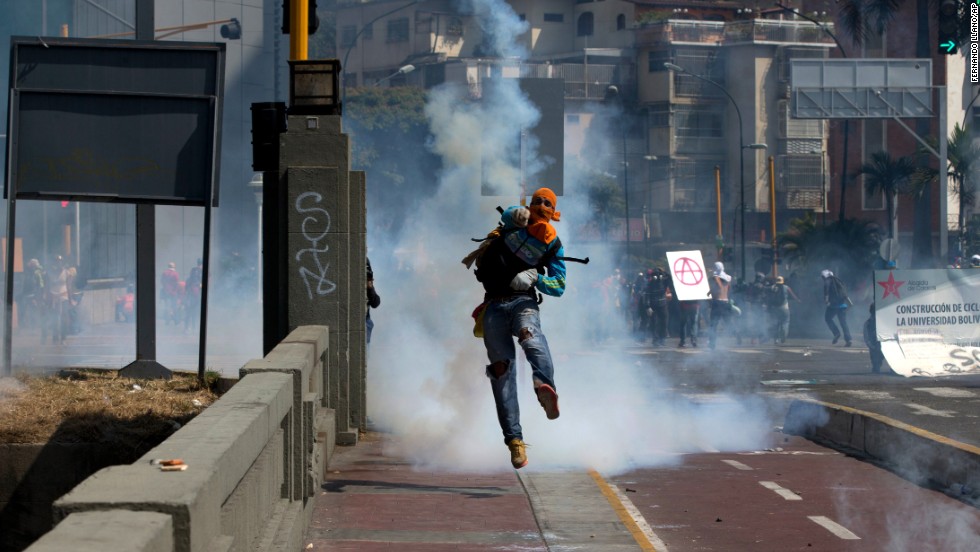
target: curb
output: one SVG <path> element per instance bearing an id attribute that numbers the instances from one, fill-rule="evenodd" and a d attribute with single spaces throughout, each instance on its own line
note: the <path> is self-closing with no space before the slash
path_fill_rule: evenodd
<path id="1" fill-rule="evenodd" d="M 902 477 L 916 484 L 940 490 L 948 495 L 971 504 L 980 504 L 980 448 L 951 439 L 881 415 L 821 401 L 796 399 L 790 403 L 783 429 L 784 433 L 798 435 L 833 448 L 873 460 Z"/>

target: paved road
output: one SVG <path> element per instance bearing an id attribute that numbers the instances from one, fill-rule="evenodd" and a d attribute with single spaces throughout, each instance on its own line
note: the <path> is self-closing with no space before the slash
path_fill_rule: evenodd
<path id="1" fill-rule="evenodd" d="M 815 340 L 797 341 L 784 346 L 740 346 L 723 339 L 718 350 L 657 348 L 615 342 L 575 354 L 597 356 L 625 348 L 650 377 L 649 392 L 707 405 L 733 394 L 762 398 L 775 427 L 770 448 L 723 453 L 710 450 L 682 455 L 675 465 L 605 474 L 592 470 L 455 473 L 415 466 L 397 452 L 398 435 L 371 434 L 355 447 L 338 449 L 315 507 L 307 542 L 312 550 L 583 550 L 609 552 L 632 550 L 684 551 L 799 550 L 919 550 L 972 551 L 980 540 L 979 492 L 955 478 L 964 474 L 937 460 L 958 455 L 980 467 L 980 375 L 916 380 L 870 372 L 867 351 Z M 798 433 L 812 432 L 813 441 L 780 430 L 788 420 Z M 824 415 L 817 431 L 799 420 L 820 418 L 814 412 Z"/>

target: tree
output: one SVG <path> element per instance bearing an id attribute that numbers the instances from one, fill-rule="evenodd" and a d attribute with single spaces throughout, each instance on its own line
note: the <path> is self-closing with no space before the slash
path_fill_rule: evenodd
<path id="1" fill-rule="evenodd" d="M 881 35 L 904 3 L 903 0 L 838 0 L 840 27 L 851 37 L 855 44 L 862 44 L 864 40 L 873 34 Z M 932 205 L 932 195 L 927 189 L 916 198 L 913 243 L 913 262 L 927 262 L 932 255 L 932 229 L 931 225 Z M 931 40 L 930 28 L 933 0 L 915 0 L 916 28 L 916 58 L 930 58 L 935 46 Z M 966 44 L 970 31 L 970 18 L 968 2 L 959 2 L 960 44 Z M 924 118 L 916 119 L 915 132 L 920 136 L 926 136 L 930 130 L 930 121 Z M 920 167 L 925 168 L 926 157 L 919 155 Z"/>
<path id="2" fill-rule="evenodd" d="M 881 242 L 880 229 L 874 222 L 847 219 L 826 225 L 817 225 L 815 216 L 808 212 L 803 218 L 790 220 L 790 229 L 778 236 L 777 241 L 783 260 L 792 271 L 804 274 L 814 274 L 825 268 L 830 268 L 837 274 L 852 284 L 857 282 L 851 275 L 864 275 L 873 268 L 878 257 L 878 248 Z"/>
<path id="3" fill-rule="evenodd" d="M 602 173 L 593 173 L 587 191 L 591 213 L 590 223 L 598 229 L 600 236 L 603 241 L 607 240 L 614 221 L 621 212 L 625 218 L 625 203 L 622 188 L 613 176 Z"/>
<path id="4" fill-rule="evenodd" d="M 336 25 L 335 18 L 336 0 L 318 0 L 317 12 L 316 14 L 319 18 L 319 26 L 316 32 L 309 37 L 308 47 L 310 59 L 328 59 L 337 57 L 336 50 Z"/>
<path id="5" fill-rule="evenodd" d="M 900 193 L 908 193 L 911 189 L 911 180 L 916 171 L 916 167 L 910 158 L 904 157 L 894 160 L 888 152 L 880 151 L 873 154 L 870 162 L 863 164 L 857 172 L 865 176 L 866 189 L 870 193 L 881 192 L 886 196 L 889 231 L 889 237 L 894 238 L 897 227 L 897 198 Z"/>
<path id="6" fill-rule="evenodd" d="M 960 233 L 961 248 L 966 229 L 967 216 L 968 208 L 975 204 L 976 194 L 976 176 L 980 168 L 980 147 L 975 144 L 970 131 L 966 126 L 961 126 L 957 121 L 948 139 L 947 145 L 948 173 L 951 188 L 958 198 L 959 207 L 958 226 Z M 930 168 L 922 173 L 922 180 L 930 182 L 934 181 L 938 176 L 938 170 Z M 936 140 L 931 139 L 927 141 L 934 147 Z"/>
<path id="7" fill-rule="evenodd" d="M 839 19 L 842 30 L 851 37 L 853 43 L 858 46 L 863 44 L 870 36 L 883 34 L 889 22 L 893 19 L 903 0 L 842 0 L 837 2 L 839 9 Z M 916 0 L 927 2 L 929 0 Z"/>
<path id="8" fill-rule="evenodd" d="M 344 109 L 344 131 L 351 137 L 352 151 L 351 161 L 352 169 L 365 171 L 368 189 L 367 202 L 373 219 L 384 226 L 380 229 L 393 234 L 398 233 L 407 219 L 422 200 L 432 196 L 438 190 L 440 159 L 429 149 L 418 145 L 429 143 L 431 139 L 428 120 L 425 115 L 426 91 L 413 87 L 365 87 L 348 89 Z"/>

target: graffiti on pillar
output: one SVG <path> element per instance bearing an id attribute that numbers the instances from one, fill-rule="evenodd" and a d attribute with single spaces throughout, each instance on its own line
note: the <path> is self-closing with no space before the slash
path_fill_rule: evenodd
<path id="1" fill-rule="evenodd" d="M 310 247 L 302 249 L 296 253 L 295 260 L 300 263 L 299 272 L 306 286 L 310 300 L 314 299 L 314 293 L 319 296 L 330 294 L 336 289 L 336 284 L 327 277 L 329 266 L 326 256 L 329 246 L 325 243 L 320 243 L 326 236 L 330 227 L 330 216 L 327 210 L 321 206 L 322 196 L 315 192 L 306 192 L 299 195 L 295 203 L 296 213 L 308 215 L 303 219 L 301 226 L 303 237 L 310 242 Z M 322 231 L 312 236 L 307 230 L 308 224 L 317 224 L 323 222 Z"/>

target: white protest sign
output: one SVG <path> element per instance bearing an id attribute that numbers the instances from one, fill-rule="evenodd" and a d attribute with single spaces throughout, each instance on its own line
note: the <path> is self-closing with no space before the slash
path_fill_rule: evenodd
<path id="1" fill-rule="evenodd" d="M 893 371 L 905 376 L 931 376 L 980 373 L 980 269 L 934 269 L 930 270 L 887 270 L 874 272 L 875 296 L 875 319 L 877 336 L 882 345 L 882 351 Z"/>
<path id="2" fill-rule="evenodd" d="M 691 251 L 666 252 L 669 268 L 677 298 L 681 301 L 706 300 L 709 292 L 708 275 L 703 262 L 701 253 L 698 249 Z"/>

